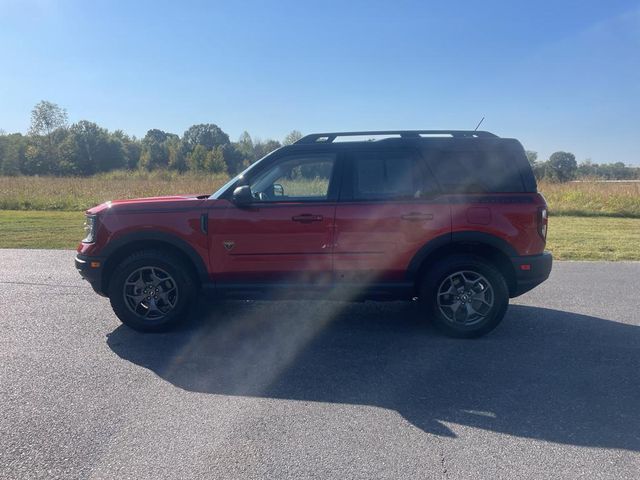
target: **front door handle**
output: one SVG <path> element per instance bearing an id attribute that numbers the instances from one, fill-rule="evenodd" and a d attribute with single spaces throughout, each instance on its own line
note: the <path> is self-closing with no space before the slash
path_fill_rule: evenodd
<path id="1" fill-rule="evenodd" d="M 300 215 L 294 216 L 292 217 L 292 221 L 303 223 L 307 223 L 318 222 L 323 220 L 323 216 L 321 215 L 306 214 L 302 214 Z"/>
<path id="2" fill-rule="evenodd" d="M 433 215 L 431 214 L 416 212 L 409 212 L 411 213 L 401 215 L 402 220 L 411 221 L 424 221 L 431 220 L 433 219 Z"/>

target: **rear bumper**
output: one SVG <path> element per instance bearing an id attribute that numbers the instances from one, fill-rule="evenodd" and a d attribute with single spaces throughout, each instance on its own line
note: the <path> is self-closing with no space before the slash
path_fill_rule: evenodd
<path id="1" fill-rule="evenodd" d="M 515 273 L 515 283 L 514 287 L 510 293 L 510 297 L 515 297 L 523 294 L 537 286 L 548 278 L 552 269 L 553 258 L 550 252 L 545 251 L 544 253 L 539 255 L 511 257 L 511 261 L 513 265 Z"/>
<path id="2" fill-rule="evenodd" d="M 106 293 L 102 291 L 102 281 L 103 257 L 88 256 L 79 254 L 75 258 L 74 263 L 82 278 L 88 281 L 96 292 L 101 295 L 106 296 Z"/>

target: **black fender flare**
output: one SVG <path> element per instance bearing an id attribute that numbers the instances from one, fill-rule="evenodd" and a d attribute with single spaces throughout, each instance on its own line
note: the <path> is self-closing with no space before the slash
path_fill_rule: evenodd
<path id="1" fill-rule="evenodd" d="M 411 281 L 415 281 L 424 260 L 430 255 L 442 247 L 453 246 L 457 244 L 482 244 L 490 246 L 500 251 L 508 257 L 513 257 L 518 255 L 517 251 L 506 241 L 494 235 L 482 232 L 472 231 L 461 231 L 442 235 L 431 240 L 420 248 L 416 253 L 410 262 L 407 271 L 407 279 Z"/>
<path id="2" fill-rule="evenodd" d="M 107 244 L 100 254 L 105 260 L 105 268 L 109 268 L 109 258 L 113 253 L 130 244 L 135 243 L 148 241 L 153 242 L 159 242 L 171 245 L 189 258 L 192 263 L 201 282 L 205 283 L 209 281 L 208 270 L 205 263 L 202 258 L 193 248 L 189 243 L 176 236 L 169 233 L 157 231 L 145 231 L 143 232 L 134 232 L 122 235 Z"/>
<path id="3" fill-rule="evenodd" d="M 472 231 L 452 232 L 452 243 L 482 243 L 493 247 L 505 254 L 506 256 L 511 257 L 518 256 L 517 251 L 506 241 L 494 235 L 482 232 Z"/>

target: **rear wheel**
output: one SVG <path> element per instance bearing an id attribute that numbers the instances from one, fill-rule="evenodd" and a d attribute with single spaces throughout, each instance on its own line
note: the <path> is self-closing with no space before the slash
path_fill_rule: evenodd
<path id="1" fill-rule="evenodd" d="M 479 337 L 491 331 L 502 321 L 508 306 L 508 289 L 503 275 L 491 264 L 482 258 L 471 255 L 455 255 L 442 260 L 429 269 L 420 287 L 420 297 L 427 311 L 437 327 L 448 336 L 468 338 Z"/>
<path id="2" fill-rule="evenodd" d="M 116 268 L 109 282 L 109 297 L 114 312 L 123 323 L 136 330 L 148 332 L 165 330 L 175 325 L 188 315 L 196 289 L 194 280 L 187 266 L 180 260 L 165 252 L 154 250 L 147 250 L 134 253 L 128 257 Z"/>

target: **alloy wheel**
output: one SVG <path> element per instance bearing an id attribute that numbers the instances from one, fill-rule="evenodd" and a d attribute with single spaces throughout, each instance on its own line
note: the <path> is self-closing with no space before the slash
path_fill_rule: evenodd
<path id="1" fill-rule="evenodd" d="M 162 318 L 174 309 L 178 301 L 178 287 L 174 278 L 166 271 L 158 267 L 146 266 L 137 269 L 130 274 L 124 284 L 123 292 L 125 303 L 131 312 L 142 318 L 148 320 L 157 320 Z"/>
<path id="2" fill-rule="evenodd" d="M 493 307 L 495 298 L 493 288 L 487 278 L 475 271 L 458 271 L 446 277 L 439 286 L 437 296 L 437 304 L 440 312 L 449 322 L 458 325 L 469 326 L 482 322 L 489 314 Z"/>

